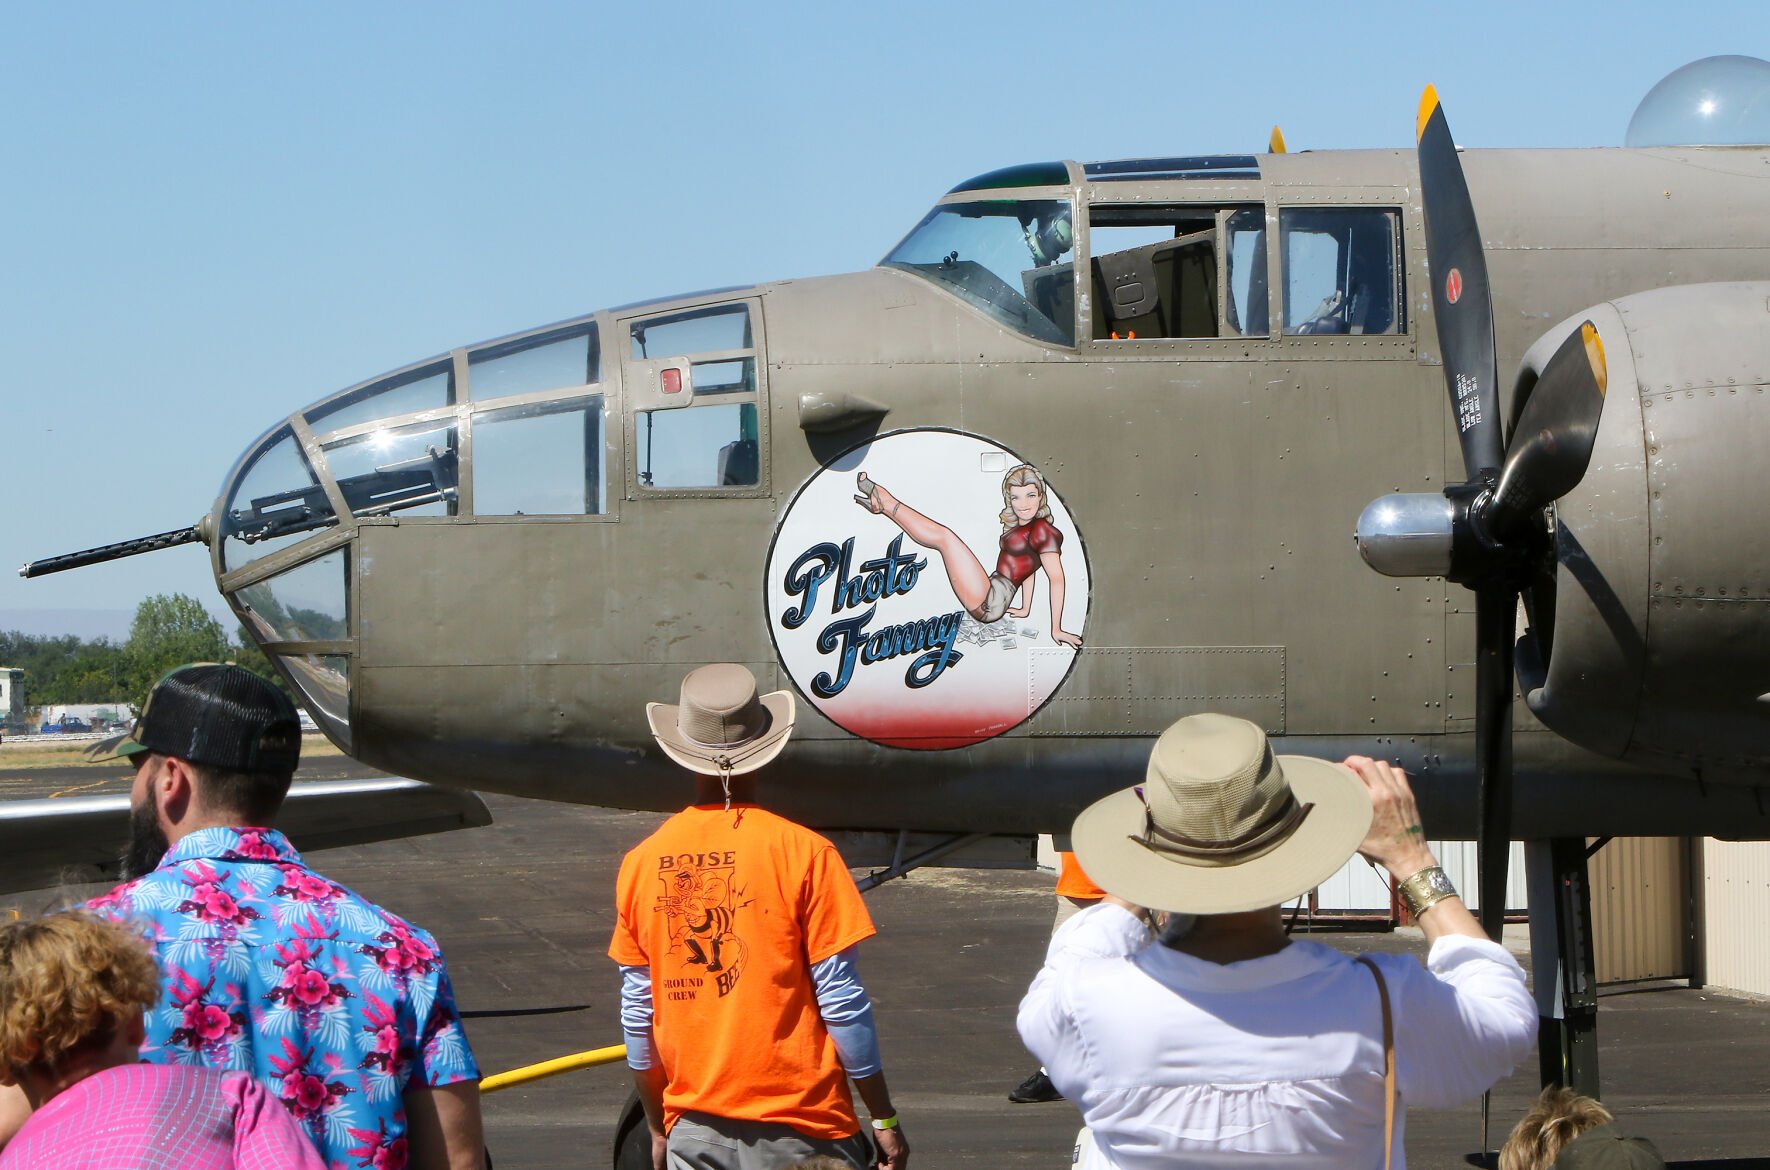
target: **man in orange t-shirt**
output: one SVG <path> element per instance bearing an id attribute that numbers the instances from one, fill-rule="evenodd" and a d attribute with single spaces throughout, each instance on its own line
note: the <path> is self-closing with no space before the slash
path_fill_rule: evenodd
<path id="1" fill-rule="evenodd" d="M 654 1170 L 775 1170 L 822 1153 L 862 1170 L 875 1165 L 873 1145 L 862 1132 L 847 1083 L 851 1077 L 870 1113 L 882 1170 L 904 1170 L 909 1153 L 881 1069 L 870 1001 L 855 969 L 855 945 L 876 933 L 857 888 L 830 841 L 754 804 L 754 773 L 783 749 L 793 724 L 793 696 L 785 691 L 759 697 L 753 676 L 739 664 L 717 664 L 693 670 L 682 683 L 680 705 L 648 704 L 650 725 L 665 755 L 697 773 L 696 802 L 664 823 L 623 860 L 617 884 L 617 923 L 608 953 L 622 968 L 622 1020 L 629 1060 L 651 1132 Z"/>

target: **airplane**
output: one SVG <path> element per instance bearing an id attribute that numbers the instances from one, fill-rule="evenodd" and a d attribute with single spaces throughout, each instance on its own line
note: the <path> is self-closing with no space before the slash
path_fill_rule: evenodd
<path id="1" fill-rule="evenodd" d="M 680 808 L 691 788 L 649 736 L 644 700 L 668 700 L 691 667 L 733 659 L 801 700 L 794 742 L 765 777 L 769 806 L 904 868 L 1066 830 L 1079 809 L 1142 776 L 1150 739 L 1183 713 L 1218 709 L 1259 721 L 1279 752 L 1390 757 L 1409 771 L 1435 836 L 1481 839 L 1480 912 L 1493 932 L 1504 909 L 1504 849 L 1514 837 L 1579 843 L 1594 835 L 1681 835 L 1770 840 L 1770 582 L 1763 515 L 1770 430 L 1770 148 L 1733 146 L 1459 151 L 1434 98 L 1427 98 L 1414 150 L 1285 151 L 1276 128 L 1268 153 L 1018 164 L 958 183 L 870 270 L 694 293 L 610 308 L 416 362 L 296 409 L 244 451 L 197 526 L 26 565 L 31 576 L 185 543 L 206 542 L 220 591 L 332 741 L 365 764 L 439 785 L 633 809 Z"/>

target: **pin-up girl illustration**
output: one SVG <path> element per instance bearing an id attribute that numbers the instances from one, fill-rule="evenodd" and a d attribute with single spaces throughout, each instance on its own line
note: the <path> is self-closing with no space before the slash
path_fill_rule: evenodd
<path id="1" fill-rule="evenodd" d="M 1080 650 L 1082 638 L 1061 628 L 1066 583 L 1061 559 L 1063 533 L 1052 524 L 1043 478 L 1029 463 L 1010 468 L 1001 485 L 1005 506 L 1000 515 L 1002 527 L 996 571 L 987 573 L 977 555 L 952 530 L 907 505 L 861 471 L 858 476 L 856 502 L 869 511 L 894 521 L 912 541 L 941 555 L 952 589 L 961 605 L 980 623 L 991 624 L 1006 616 L 1024 618 L 1030 614 L 1034 598 L 1036 569 L 1044 569 L 1050 593 L 1050 628 L 1053 641 Z M 1008 608 L 1018 598 L 1019 606 Z"/>

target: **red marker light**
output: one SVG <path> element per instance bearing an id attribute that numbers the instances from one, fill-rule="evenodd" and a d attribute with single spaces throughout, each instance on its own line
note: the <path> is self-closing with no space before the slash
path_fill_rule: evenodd
<path id="1" fill-rule="evenodd" d="M 661 371 L 662 392 L 666 394 L 673 394 L 680 393 L 682 388 L 682 373 L 680 369 L 674 368 L 666 368 Z"/>

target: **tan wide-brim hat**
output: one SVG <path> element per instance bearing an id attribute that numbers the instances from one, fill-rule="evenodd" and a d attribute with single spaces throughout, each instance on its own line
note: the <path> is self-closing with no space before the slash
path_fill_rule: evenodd
<path id="1" fill-rule="evenodd" d="M 1099 887 L 1142 907 L 1192 914 L 1227 914 L 1281 904 L 1322 883 L 1352 857 L 1370 829 L 1372 806 L 1364 783 L 1345 766 L 1309 757 L 1275 755 L 1258 725 L 1235 717 L 1205 713 L 1184 718 L 1165 730 L 1152 751 L 1145 784 L 1104 798 L 1083 811 L 1073 824 L 1072 839 L 1080 865 Z"/>
<path id="2" fill-rule="evenodd" d="M 783 751 L 793 728 L 796 702 L 788 690 L 759 696 L 754 676 L 742 664 L 722 663 L 699 667 L 684 678 L 678 705 L 653 702 L 646 705 L 649 725 L 662 750 L 673 760 L 696 773 L 713 776 L 745 774 L 761 768 Z"/>

